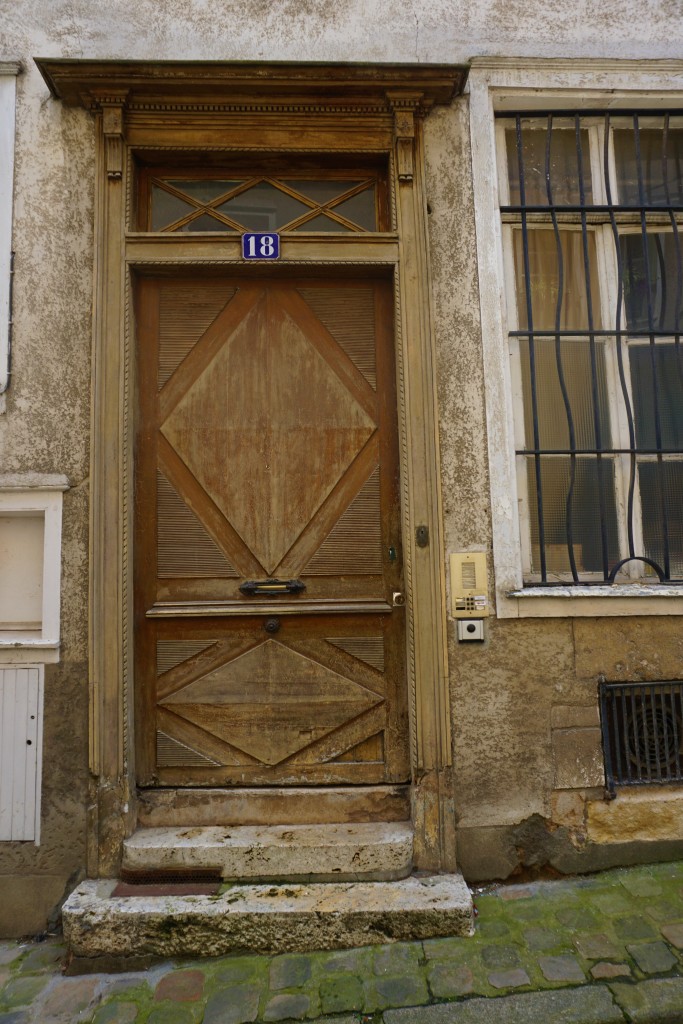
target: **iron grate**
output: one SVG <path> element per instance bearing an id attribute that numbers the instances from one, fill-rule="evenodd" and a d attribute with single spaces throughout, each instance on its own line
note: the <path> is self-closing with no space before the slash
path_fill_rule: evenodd
<path id="1" fill-rule="evenodd" d="M 496 113 L 506 139 L 509 196 L 499 209 L 513 241 L 518 328 L 509 332 L 523 415 L 519 432 L 525 437 L 516 454 L 530 531 L 527 584 L 552 587 L 564 581 L 585 585 L 611 585 L 621 576 L 661 583 L 683 584 L 683 533 L 678 512 L 683 476 L 683 167 L 683 110 L 545 110 Z M 610 298 L 611 280 L 618 294 Z"/>
<path id="2" fill-rule="evenodd" d="M 600 682 L 599 695 L 606 782 L 608 791 L 614 795 L 616 786 L 629 786 L 683 782 L 683 680 L 649 683 L 616 683 Z"/>

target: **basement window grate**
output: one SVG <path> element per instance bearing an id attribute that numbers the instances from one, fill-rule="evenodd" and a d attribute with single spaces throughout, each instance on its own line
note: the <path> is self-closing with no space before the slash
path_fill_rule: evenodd
<path id="1" fill-rule="evenodd" d="M 599 695 L 606 782 L 608 792 L 614 796 L 616 786 L 632 786 L 683 782 L 683 680 L 648 683 L 616 683 L 600 682 Z"/>

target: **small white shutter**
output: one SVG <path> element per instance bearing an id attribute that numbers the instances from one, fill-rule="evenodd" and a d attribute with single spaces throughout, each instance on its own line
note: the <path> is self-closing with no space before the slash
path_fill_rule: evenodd
<path id="1" fill-rule="evenodd" d="M 39 842 L 42 727 L 43 667 L 0 666 L 0 840 Z"/>

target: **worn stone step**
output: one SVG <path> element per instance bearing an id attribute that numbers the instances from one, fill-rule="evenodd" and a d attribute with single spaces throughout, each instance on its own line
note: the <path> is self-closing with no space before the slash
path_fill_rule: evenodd
<path id="1" fill-rule="evenodd" d="M 461 875 L 410 876 L 396 882 L 363 882 L 327 884 L 233 885 L 217 896 L 111 896 L 117 880 L 84 881 L 72 892 L 63 908 L 64 936 L 75 958 L 147 956 L 217 956 L 239 951 L 271 953 L 345 948 L 386 942 L 472 934 L 473 921 L 472 898 Z"/>
<path id="2" fill-rule="evenodd" d="M 220 825 L 319 824 L 343 822 L 404 821 L 410 818 L 410 786 L 390 784 L 384 785 L 319 787 L 314 789 L 301 787 L 187 788 L 138 789 L 138 824 L 143 827 L 199 826 Z"/>
<path id="3" fill-rule="evenodd" d="M 351 824 L 146 828 L 139 828 L 124 844 L 123 868 L 126 873 L 218 869 L 223 879 L 242 881 L 351 881 L 360 880 L 387 881 L 406 877 L 412 871 L 413 833 L 410 822 L 374 823 Z"/>

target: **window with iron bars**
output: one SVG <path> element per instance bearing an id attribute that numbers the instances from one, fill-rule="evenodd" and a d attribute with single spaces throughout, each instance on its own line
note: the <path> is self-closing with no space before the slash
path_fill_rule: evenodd
<path id="1" fill-rule="evenodd" d="M 657 582 L 683 583 L 683 261 L 680 233 L 683 228 L 683 111 L 560 111 L 498 114 L 497 129 L 515 429 L 524 576 L 527 584 Z"/>

